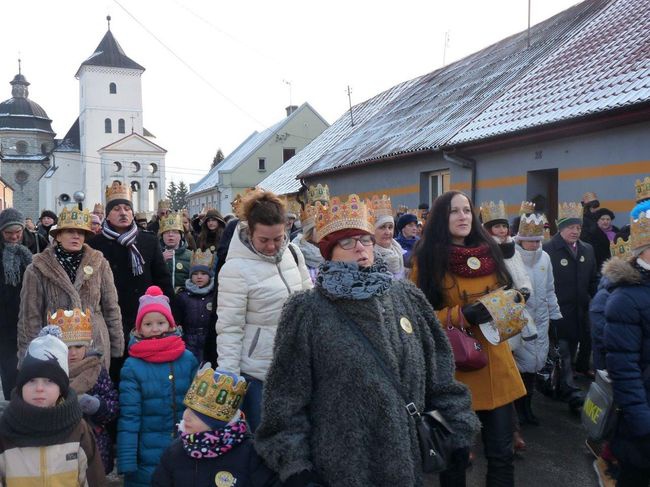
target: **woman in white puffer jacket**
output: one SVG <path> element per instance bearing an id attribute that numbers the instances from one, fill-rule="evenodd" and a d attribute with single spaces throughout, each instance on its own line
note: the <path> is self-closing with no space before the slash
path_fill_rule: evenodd
<path id="1" fill-rule="evenodd" d="M 259 423 L 264 380 L 273 358 L 273 344 L 283 304 L 291 294 L 311 288 L 312 284 L 303 256 L 298 248 L 289 243 L 285 225 L 286 220 L 285 207 L 274 193 L 257 190 L 248 194 L 242 202 L 243 214 L 232 238 L 225 263 L 218 275 L 217 340 L 218 368 L 246 377 L 249 387 L 242 408 L 253 432 Z"/>

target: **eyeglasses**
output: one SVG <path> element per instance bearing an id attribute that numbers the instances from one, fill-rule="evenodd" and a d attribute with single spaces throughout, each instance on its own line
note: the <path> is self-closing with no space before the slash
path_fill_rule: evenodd
<path id="1" fill-rule="evenodd" d="M 342 249 L 346 250 L 350 250 L 356 247 L 358 241 L 364 246 L 371 246 L 375 244 L 375 239 L 373 235 L 361 235 L 363 236 L 345 238 L 338 241 L 337 243 Z"/>

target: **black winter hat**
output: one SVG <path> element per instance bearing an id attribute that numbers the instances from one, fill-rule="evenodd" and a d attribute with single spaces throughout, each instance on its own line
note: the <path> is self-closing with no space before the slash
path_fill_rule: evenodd
<path id="1" fill-rule="evenodd" d="M 58 221 L 58 217 L 53 211 L 49 210 L 43 210 L 40 215 L 39 219 L 41 219 L 45 217 L 49 217 L 53 219 L 55 225 Z"/>
<path id="2" fill-rule="evenodd" d="M 597 222 L 602 216 L 607 215 L 613 220 L 615 219 L 615 214 L 610 210 L 606 208 L 600 208 L 594 212 L 594 218 Z"/>
<path id="3" fill-rule="evenodd" d="M 413 214 L 409 213 L 405 213 L 399 218 L 396 226 L 398 234 L 400 233 L 405 226 L 411 223 L 417 223 L 418 221 L 417 216 Z"/>

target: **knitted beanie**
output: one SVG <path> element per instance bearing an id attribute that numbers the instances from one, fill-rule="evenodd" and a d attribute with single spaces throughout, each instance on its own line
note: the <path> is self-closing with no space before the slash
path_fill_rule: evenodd
<path id="1" fill-rule="evenodd" d="M 397 233 L 399 234 L 405 226 L 411 223 L 417 223 L 418 220 L 416 215 L 410 213 L 406 213 L 401 216 L 400 217 L 397 223 Z"/>
<path id="2" fill-rule="evenodd" d="M 164 295 L 160 287 L 156 286 L 150 286 L 144 295 L 139 298 L 139 306 L 136 321 L 136 330 L 140 331 L 141 324 L 144 317 L 147 313 L 154 312 L 161 313 L 168 321 L 171 329 L 175 328 L 176 324 L 171 311 L 168 297 Z"/>
<path id="3" fill-rule="evenodd" d="M 66 397 L 69 389 L 68 364 L 68 347 L 61 339 L 61 329 L 55 325 L 48 325 L 43 328 L 39 334 L 29 345 L 21 367 L 18 372 L 16 383 L 16 388 L 20 395 L 23 387 L 29 380 L 36 378 L 48 378 L 59 386 L 62 396 Z"/>
<path id="4" fill-rule="evenodd" d="M 582 219 L 580 218 L 565 218 L 557 221 L 557 226 L 559 231 L 560 231 L 567 227 L 571 225 L 577 224 L 582 225 Z"/>
<path id="5" fill-rule="evenodd" d="M 13 208 L 8 208 L 0 212 L 0 231 L 1 231 L 11 226 L 19 226 L 23 229 L 25 227 L 23 214 L 19 211 Z"/>
<path id="6" fill-rule="evenodd" d="M 321 254 L 325 260 L 331 260 L 334 247 L 338 242 L 340 240 L 355 236 L 370 234 L 370 232 L 355 228 L 347 228 L 328 234 L 319 241 L 318 246 Z"/>

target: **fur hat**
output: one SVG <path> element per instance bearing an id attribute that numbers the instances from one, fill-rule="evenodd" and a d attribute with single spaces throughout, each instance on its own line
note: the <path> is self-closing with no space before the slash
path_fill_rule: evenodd
<path id="1" fill-rule="evenodd" d="M 609 216 L 611 220 L 615 220 L 615 215 L 612 211 L 607 208 L 602 207 L 600 208 L 594 212 L 594 217 L 596 221 L 600 219 L 601 217 L 605 215 Z"/>
<path id="2" fill-rule="evenodd" d="M 46 210 L 42 210 L 39 220 L 45 217 L 49 217 L 53 219 L 55 224 L 57 223 L 58 219 L 57 215 L 53 211 L 44 209 Z"/>
<path id="3" fill-rule="evenodd" d="M 23 214 L 19 211 L 13 208 L 8 208 L 0 212 L 0 231 L 4 230 L 11 226 L 19 226 L 23 229 L 25 227 Z"/>
<path id="4" fill-rule="evenodd" d="M 68 347 L 61 339 L 62 334 L 60 327 L 53 325 L 43 327 L 39 335 L 29 345 L 17 376 L 16 388 L 20 395 L 23 386 L 31 379 L 41 377 L 50 379 L 59 386 L 62 396 L 66 397 L 69 389 L 68 364 Z"/>
<path id="5" fill-rule="evenodd" d="M 164 295 L 160 287 L 156 286 L 150 286 L 144 295 L 139 298 L 139 306 L 136 319 L 136 330 L 140 331 L 141 324 L 144 317 L 147 313 L 154 312 L 162 313 L 168 321 L 172 329 L 176 327 L 176 325 L 171 310 L 168 297 Z"/>

